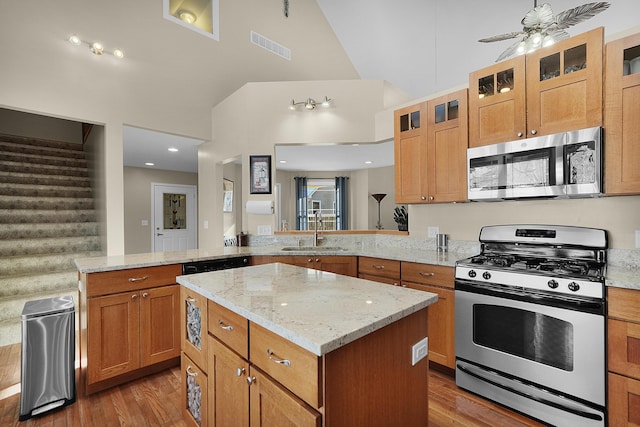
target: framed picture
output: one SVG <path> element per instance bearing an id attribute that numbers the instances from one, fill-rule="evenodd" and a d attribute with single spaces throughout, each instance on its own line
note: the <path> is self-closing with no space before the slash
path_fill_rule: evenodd
<path id="1" fill-rule="evenodd" d="M 233 212 L 233 202 L 234 182 L 230 180 L 223 178 L 223 212 Z"/>
<path id="2" fill-rule="evenodd" d="M 251 155 L 250 158 L 250 194 L 271 194 L 271 155 L 255 156 Z"/>

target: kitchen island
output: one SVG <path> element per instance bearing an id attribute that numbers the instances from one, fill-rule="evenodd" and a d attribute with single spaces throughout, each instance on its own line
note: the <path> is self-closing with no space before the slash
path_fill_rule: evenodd
<path id="1" fill-rule="evenodd" d="M 338 426 L 350 425 L 385 426 L 391 425 L 424 426 L 428 424 L 428 368 L 426 346 L 420 345 L 427 336 L 428 306 L 437 300 L 438 295 L 310 269 L 275 263 L 178 277 L 177 282 L 182 285 L 182 357 L 185 419 L 206 425 L 224 425 L 224 420 L 251 418 L 251 424 Z"/>

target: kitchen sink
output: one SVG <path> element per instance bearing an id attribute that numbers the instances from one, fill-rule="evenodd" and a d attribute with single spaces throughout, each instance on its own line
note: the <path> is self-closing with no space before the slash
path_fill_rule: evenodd
<path id="1" fill-rule="evenodd" d="M 292 246 L 288 247 L 283 247 L 281 251 L 293 251 L 316 252 L 320 251 L 324 252 L 331 252 L 346 251 L 347 249 L 340 247 L 319 246 L 315 247 L 311 246 Z"/>

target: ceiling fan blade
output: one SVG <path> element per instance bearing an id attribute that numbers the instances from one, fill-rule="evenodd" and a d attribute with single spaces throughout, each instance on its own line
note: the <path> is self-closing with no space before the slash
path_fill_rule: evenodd
<path id="1" fill-rule="evenodd" d="M 522 32 L 509 32 L 511 33 L 507 33 L 477 40 L 480 42 L 486 43 L 490 42 L 501 41 L 515 38 L 520 36 L 524 36 L 526 34 Z"/>
<path id="2" fill-rule="evenodd" d="M 521 42 L 522 41 L 518 41 L 514 43 L 511 46 L 501 53 L 499 57 L 497 58 L 495 62 L 499 62 L 513 55 L 516 51 Z"/>
<path id="3" fill-rule="evenodd" d="M 565 29 L 591 18 L 597 14 L 607 9 L 611 5 L 607 2 L 596 2 L 582 5 L 575 8 L 564 11 L 558 14 L 555 18 L 557 29 Z"/>
<path id="4" fill-rule="evenodd" d="M 553 23 L 554 19 L 553 12 L 550 4 L 546 3 L 536 7 L 528 12 L 521 22 L 525 29 L 532 29 L 536 28 L 545 27 Z"/>

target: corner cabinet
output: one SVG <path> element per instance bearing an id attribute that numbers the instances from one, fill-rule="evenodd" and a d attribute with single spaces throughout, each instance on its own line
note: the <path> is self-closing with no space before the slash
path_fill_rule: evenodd
<path id="1" fill-rule="evenodd" d="M 502 62 L 470 74 L 469 87 L 470 94 L 469 109 L 469 146 L 473 147 L 515 140 L 529 136 L 537 136 L 603 125 L 603 51 L 604 29 L 600 27 L 537 50 L 531 53 Z"/>
<path id="2" fill-rule="evenodd" d="M 466 173 L 466 152 L 468 145 L 468 91 L 464 89 L 412 106 L 394 111 L 395 198 L 396 203 L 418 204 L 466 201 L 467 196 Z"/>
<path id="3" fill-rule="evenodd" d="M 640 425 L 640 309 L 640 290 L 625 289 L 608 287 L 607 291 L 608 305 L 608 319 L 607 323 L 608 339 L 608 391 L 609 413 L 609 425 L 613 427 L 619 426 Z"/>
<path id="4" fill-rule="evenodd" d="M 81 370 L 80 385 L 81 393 L 89 394 L 178 364 L 180 349 L 178 304 L 180 288 L 175 282 L 176 276 L 181 275 L 181 264 L 165 266 L 80 274 L 80 334 Z"/>
<path id="5" fill-rule="evenodd" d="M 640 33 L 625 38 L 606 43 L 605 116 L 606 141 L 605 148 L 605 193 L 613 195 L 640 194 L 640 145 L 637 138 L 640 132 L 640 61 Z"/>

